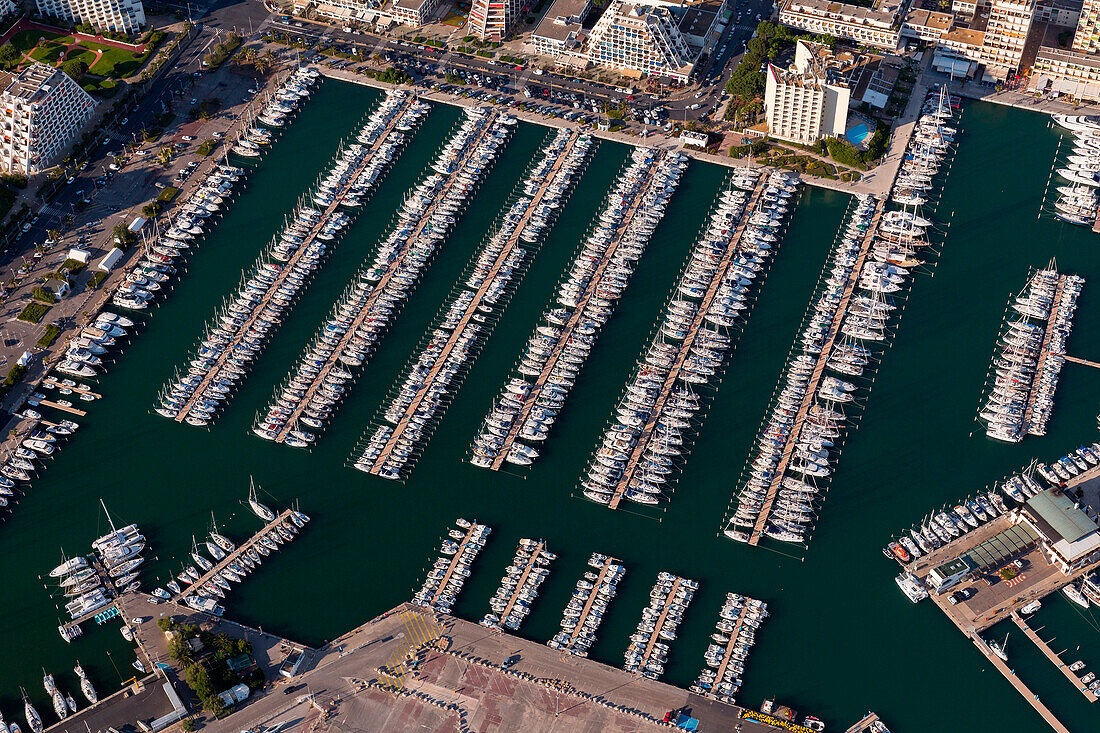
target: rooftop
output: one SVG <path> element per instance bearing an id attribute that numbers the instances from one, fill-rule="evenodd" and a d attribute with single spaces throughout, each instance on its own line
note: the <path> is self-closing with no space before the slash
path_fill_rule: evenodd
<path id="1" fill-rule="evenodd" d="M 559 41 L 567 41 L 571 34 L 579 33 L 582 29 L 582 20 L 589 10 L 591 0 L 555 0 L 543 16 L 533 33 L 533 36 Z"/>
<path id="2" fill-rule="evenodd" d="M 55 69 L 41 64 L 36 63 L 31 65 L 14 77 L 9 74 L 5 74 L 7 83 L 4 90 L 5 95 L 18 97 L 27 100 L 32 100 L 38 95 L 49 91 L 48 83 L 57 75 L 63 73 Z"/>
<path id="3" fill-rule="evenodd" d="M 789 0 L 784 12 L 802 13 L 819 17 L 829 17 L 857 24 L 875 25 L 886 28 L 896 26 L 902 9 L 906 4 L 905 0 L 877 0 L 872 8 L 825 0 Z"/>
<path id="4" fill-rule="evenodd" d="M 985 32 L 963 28 L 957 28 L 943 35 L 940 40 L 941 44 L 954 44 L 978 47 L 983 46 Z"/>
<path id="5" fill-rule="evenodd" d="M 1040 493 L 1028 500 L 1026 506 L 1032 517 L 1041 520 L 1040 526 L 1046 535 L 1052 541 L 1056 537 L 1072 543 L 1098 530 L 1096 522 L 1077 506 L 1064 493 L 1056 493 L 1051 489 Z"/>
<path id="6" fill-rule="evenodd" d="M 907 24 L 918 27 L 924 27 L 946 32 L 950 29 L 953 21 L 953 16 L 949 13 L 945 13 L 922 9 L 912 9 L 906 16 L 905 21 Z"/>
<path id="7" fill-rule="evenodd" d="M 1045 61 L 1076 66 L 1100 68 L 1100 56 L 1048 46 L 1041 46 L 1038 51 L 1036 61 Z"/>

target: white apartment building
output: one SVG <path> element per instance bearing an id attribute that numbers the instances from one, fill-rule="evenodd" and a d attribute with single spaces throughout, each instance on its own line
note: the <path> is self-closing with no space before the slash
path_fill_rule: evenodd
<path id="1" fill-rule="evenodd" d="M 593 27 L 589 40 L 587 54 L 593 63 L 627 74 L 665 76 L 678 81 L 687 81 L 698 54 L 693 52 L 678 27 L 677 19 L 666 7 L 614 0 Z"/>
<path id="2" fill-rule="evenodd" d="M 419 27 L 427 23 L 438 4 L 438 0 L 394 0 L 392 7 L 392 16 L 395 22 L 404 25 L 415 28 Z"/>
<path id="3" fill-rule="evenodd" d="M 146 23 L 145 12 L 141 0 L 36 0 L 38 11 L 44 15 L 68 21 L 76 24 L 85 23 L 93 26 L 99 30 L 106 30 L 130 34 L 137 33 Z"/>
<path id="4" fill-rule="evenodd" d="M 0 77 L 5 85 L 0 95 L 0 109 L 2 113 L 2 135 L 0 141 L 0 170 L 30 176 L 50 166 L 74 139 L 91 116 L 96 101 L 63 71 L 40 64 L 33 64 L 15 76 L 6 73 Z"/>
<path id="5" fill-rule="evenodd" d="M 949 13 L 944 13 L 920 9 L 918 10 L 910 10 L 906 16 L 901 28 L 901 37 L 925 41 L 936 42 L 944 35 L 950 31 L 953 25 L 953 16 Z"/>
<path id="6" fill-rule="evenodd" d="M 876 0 L 871 8 L 826 0 L 787 0 L 780 12 L 779 20 L 782 24 L 814 33 L 828 34 L 840 39 L 890 51 L 898 49 L 904 12 L 909 0 Z"/>
<path id="7" fill-rule="evenodd" d="M 830 80 L 827 70 L 815 52 L 817 46 L 799 41 L 796 45 L 795 63 L 786 71 L 769 63 L 766 76 L 765 109 L 768 135 L 783 140 L 810 145 L 824 137 L 844 135 L 851 90 L 843 80 Z"/>
<path id="8" fill-rule="evenodd" d="M 0 16 L 7 15 L 16 11 L 18 7 L 14 0 L 0 0 Z"/>
<path id="9" fill-rule="evenodd" d="M 1100 102 L 1100 56 L 1071 50 L 1065 50 L 1044 46 L 1039 49 L 1029 80 L 1029 91 L 1043 93 L 1057 93 L 1084 101 Z"/>
<path id="10" fill-rule="evenodd" d="M 1100 0 L 1084 0 L 1072 45 L 1072 50 L 1084 53 L 1094 53 L 1100 50 Z"/>
<path id="11" fill-rule="evenodd" d="M 992 0 L 987 23 L 984 33 L 984 40 L 978 61 L 985 65 L 987 79 L 1003 80 L 1018 72 L 1023 52 L 1031 27 L 1035 11 L 1036 0 Z"/>
<path id="12" fill-rule="evenodd" d="M 503 41 L 521 11 L 522 4 L 519 0 L 472 0 L 469 21 L 470 34 L 478 36 L 482 40 Z"/>
<path id="13" fill-rule="evenodd" d="M 533 32 L 531 38 L 537 54 L 557 59 L 580 58 L 584 37 L 583 23 L 591 9 L 591 0 L 554 0 Z"/>

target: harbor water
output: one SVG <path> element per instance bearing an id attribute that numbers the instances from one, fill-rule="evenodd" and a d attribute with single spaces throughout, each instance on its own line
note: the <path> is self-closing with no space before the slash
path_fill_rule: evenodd
<path id="1" fill-rule="evenodd" d="M 1039 214 L 1059 135 L 1040 115 L 980 103 L 964 106 L 958 150 L 936 213 L 946 240 L 934 270 L 917 277 L 858 424 L 845 447 L 809 547 L 748 547 L 720 537 L 721 521 L 813 289 L 851 200 L 843 194 L 805 187 L 670 501 L 643 516 L 626 506 L 617 513 L 580 498 L 576 486 L 728 171 L 693 160 L 534 467 L 491 473 L 465 462 L 470 442 L 630 151 L 603 140 L 407 482 L 391 483 L 345 465 L 364 428 L 376 414 L 549 131 L 522 123 L 316 445 L 309 452 L 259 440 L 249 429 L 349 280 L 387 231 L 394 211 L 463 115 L 455 108 L 436 105 L 258 360 L 239 392 L 209 431 L 175 423 L 151 411 L 159 389 L 188 357 L 211 314 L 380 95 L 368 89 L 325 80 L 262 162 L 215 231 L 198 246 L 173 294 L 149 314 L 122 357 L 95 386 L 106 398 L 90 404 L 88 417 L 0 527 L 5 665 L 0 666 L 0 712 L 20 722 L 19 685 L 51 722 L 40 669 L 54 673 L 63 691 L 78 691 L 71 667 L 79 658 L 103 696 L 131 677 L 133 656 L 113 623 L 85 625 L 85 636 L 68 645 L 56 634 L 59 612 L 42 578 L 66 554 L 80 554 L 107 527 L 98 500 L 102 497 L 118 523 L 137 522 L 150 542 L 144 588 L 150 588 L 187 565 L 192 535 L 206 535 L 213 515 L 223 533 L 238 541 L 262 526 L 244 502 L 251 476 L 272 508 L 296 501 L 313 519 L 295 542 L 274 554 L 226 599 L 228 617 L 317 646 L 412 596 L 457 516 L 494 528 L 454 609 L 463 619 L 480 620 L 521 537 L 543 538 L 558 557 L 520 634 L 542 642 L 555 634 L 565 605 L 592 551 L 615 555 L 628 567 L 590 656 L 618 667 L 658 571 L 666 570 L 701 583 L 672 645 L 665 680 L 686 687 L 698 673 L 724 596 L 729 590 L 765 600 L 771 611 L 747 663 L 739 702 L 752 708 L 771 696 L 843 729 L 870 708 L 897 730 L 1038 731 L 1045 724 L 932 604 L 911 605 L 892 582 L 899 568 L 879 553 L 892 534 L 1037 458 L 1051 459 L 1096 438 L 1100 371 L 1067 362 L 1047 436 L 1008 446 L 988 440 L 974 419 L 1005 304 L 1033 268 L 1056 256 L 1059 268 L 1087 278 L 1068 351 L 1100 361 L 1100 259 L 1097 235 Z M 987 634 L 1010 631 L 1009 662 L 1073 731 L 1094 730 L 1096 713 L 1017 630 L 998 627 Z M 1100 670 L 1100 616 L 1073 608 L 1061 596 L 1049 598 L 1035 623 L 1056 647 Z"/>

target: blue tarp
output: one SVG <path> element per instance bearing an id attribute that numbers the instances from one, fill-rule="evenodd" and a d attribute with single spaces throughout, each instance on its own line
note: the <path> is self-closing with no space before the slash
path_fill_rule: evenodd
<path id="1" fill-rule="evenodd" d="M 676 721 L 676 724 L 678 728 L 689 731 L 694 731 L 698 729 L 699 720 L 688 716 L 680 712 Z"/>

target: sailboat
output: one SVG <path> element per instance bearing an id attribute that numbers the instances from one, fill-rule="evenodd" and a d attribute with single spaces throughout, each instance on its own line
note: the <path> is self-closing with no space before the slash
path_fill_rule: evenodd
<path id="1" fill-rule="evenodd" d="M 994 641 L 987 641 L 985 642 L 989 649 L 999 658 L 1004 661 L 1008 661 L 1006 650 L 1008 635 L 1006 632 L 1005 640 L 999 644 Z"/>
<path id="2" fill-rule="evenodd" d="M 98 695 L 87 676 L 81 665 L 77 662 L 74 671 L 80 679 L 80 687 L 83 694 L 89 701 L 93 705 L 98 702 Z"/>
<path id="3" fill-rule="evenodd" d="M 256 488 L 250 476 L 250 485 L 249 504 L 254 513 L 260 518 L 269 523 L 275 520 L 276 516 L 274 512 L 264 505 L 258 502 Z"/>
<path id="4" fill-rule="evenodd" d="M 20 687 L 24 703 L 24 713 L 29 726 L 34 733 L 43 733 L 44 729 L 40 716 L 28 699 L 24 690 Z"/>

